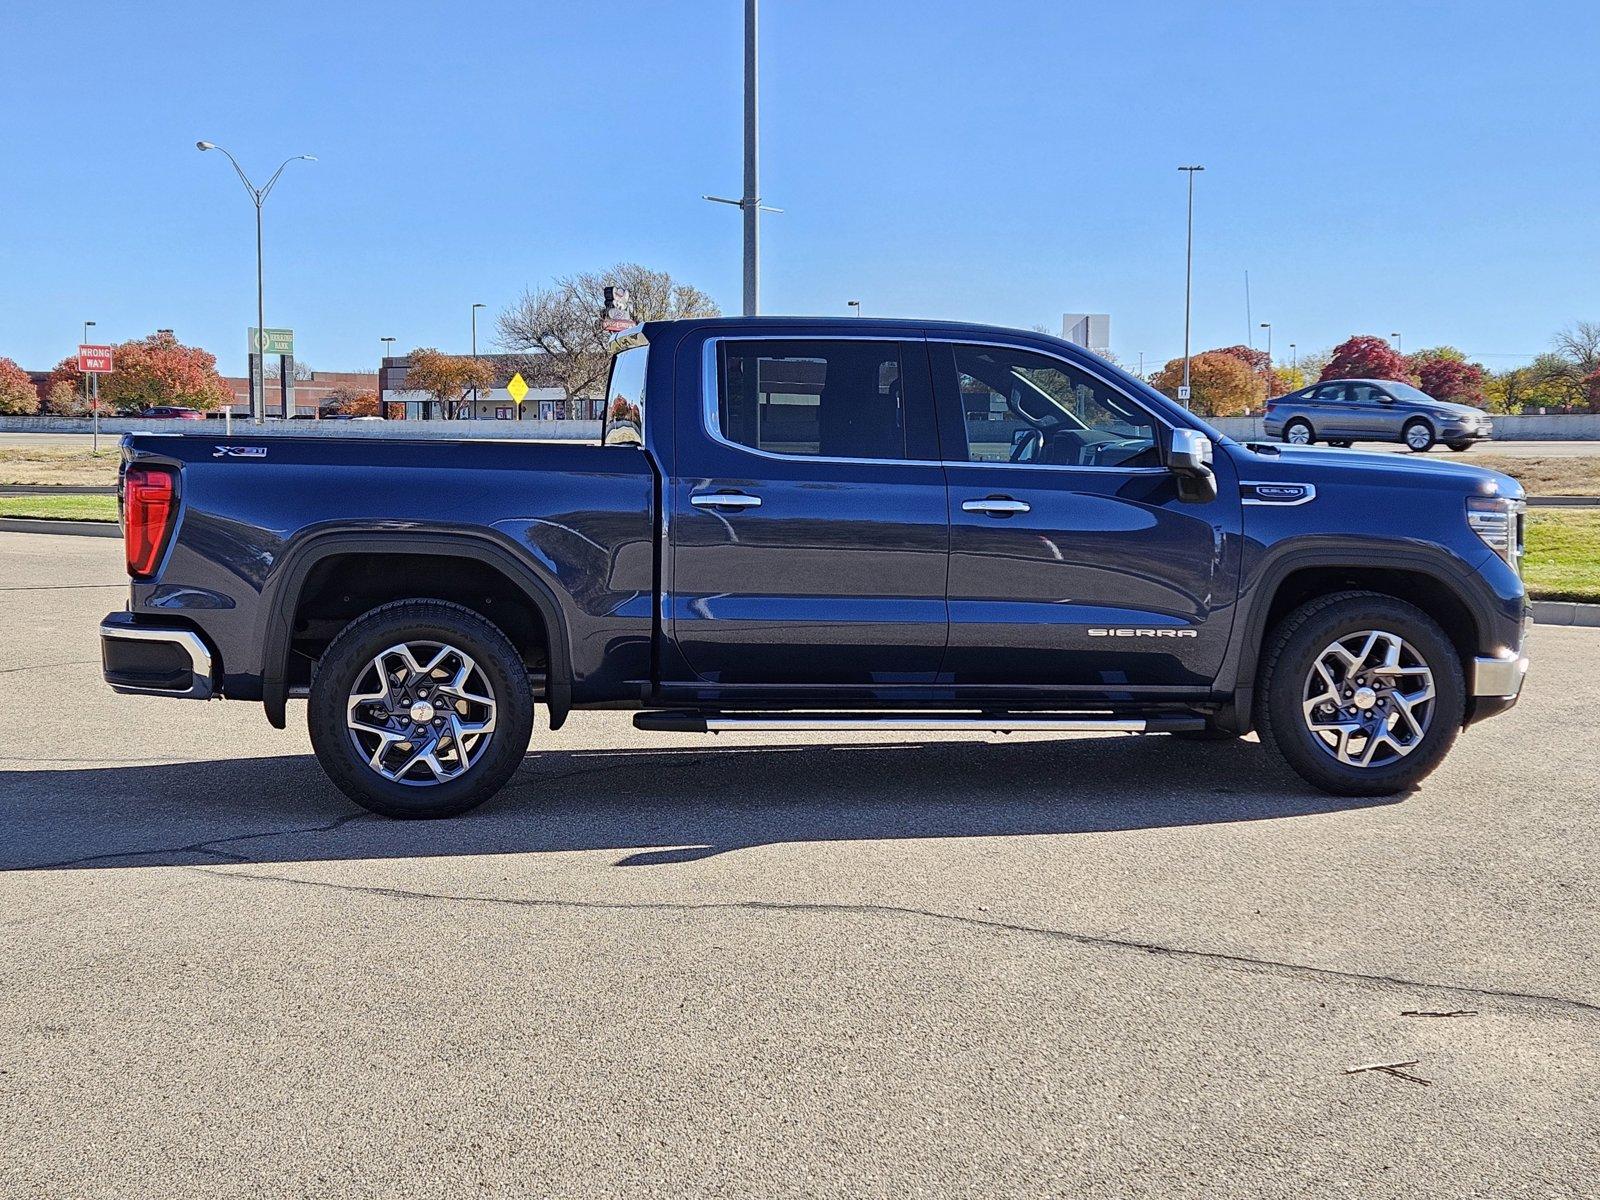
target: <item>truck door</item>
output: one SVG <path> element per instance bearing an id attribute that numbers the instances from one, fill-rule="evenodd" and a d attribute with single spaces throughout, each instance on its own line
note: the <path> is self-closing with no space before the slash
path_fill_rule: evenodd
<path id="1" fill-rule="evenodd" d="M 920 339 L 709 336 L 700 343 L 702 396 L 676 405 L 676 469 L 670 481 L 671 633 L 688 666 L 701 681 L 722 685 L 865 685 L 869 687 L 932 683 L 939 669 L 948 632 L 945 586 L 948 539 L 944 472 L 938 458 L 926 345 Z"/>
<path id="2" fill-rule="evenodd" d="M 1238 565 L 1224 563 L 1227 530 L 1238 530 L 1239 490 L 1225 455 L 1217 455 L 1219 498 L 1209 503 L 1183 503 L 1161 457 L 1163 425 L 1121 387 L 1065 359 L 1004 345 L 942 343 L 930 342 L 950 484 L 951 549 L 949 591 L 952 634 L 943 672 L 956 685 L 1032 685 L 1116 692 L 1130 688 L 1206 687 L 1219 670 L 1232 619 Z"/>

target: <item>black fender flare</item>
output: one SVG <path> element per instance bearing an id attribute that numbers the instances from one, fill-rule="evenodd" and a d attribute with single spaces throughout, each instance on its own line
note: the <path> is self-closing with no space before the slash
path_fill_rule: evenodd
<path id="1" fill-rule="evenodd" d="M 1250 572 L 1252 577 L 1241 595 L 1241 610 L 1236 619 L 1224 659 L 1224 672 L 1218 679 L 1218 691 L 1231 692 L 1232 720 L 1241 732 L 1250 726 L 1260 654 L 1267 630 L 1267 620 L 1279 590 L 1292 573 L 1306 568 L 1391 569 L 1426 575 L 1447 587 L 1466 609 L 1475 626 L 1480 652 L 1486 635 L 1499 618 L 1471 566 L 1443 548 L 1426 544 L 1374 545 L 1370 538 L 1317 536 L 1318 545 L 1310 547 L 1289 543 L 1269 549 Z"/>
<path id="2" fill-rule="evenodd" d="M 270 724 L 279 729 L 286 727 L 287 673 L 294 617 L 306 579 L 318 562 L 334 555 L 388 553 L 470 558 L 496 569 L 514 582 L 541 614 L 550 639 L 545 701 L 550 713 L 550 727 L 558 730 L 571 710 L 572 674 L 568 628 L 555 590 L 528 562 L 525 555 L 503 539 L 483 530 L 407 530 L 378 529 L 311 534 L 296 542 L 280 559 L 261 594 L 264 623 L 262 646 L 262 701 Z"/>

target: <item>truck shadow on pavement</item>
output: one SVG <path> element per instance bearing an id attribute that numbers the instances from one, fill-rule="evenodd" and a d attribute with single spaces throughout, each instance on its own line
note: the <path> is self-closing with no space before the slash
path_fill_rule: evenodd
<path id="1" fill-rule="evenodd" d="M 1395 802 L 1397 798 L 1347 799 L 1318 794 L 1277 765 L 1253 741 L 1204 745 L 1152 737 L 1001 742 L 862 743 L 543 751 L 532 754 L 499 796 L 471 814 L 449 821 L 397 822 L 364 813 L 330 785 L 310 755 L 179 763 L 35 769 L 0 773 L 0 870 L 373 859 L 566 851 L 625 851 L 614 865 L 633 867 L 679 863 L 755 846 L 795 842 L 1081 834 L 1319 816 Z"/>

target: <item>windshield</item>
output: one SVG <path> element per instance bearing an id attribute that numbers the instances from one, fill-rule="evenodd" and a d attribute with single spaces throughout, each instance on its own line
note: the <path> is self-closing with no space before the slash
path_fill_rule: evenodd
<path id="1" fill-rule="evenodd" d="M 1408 383 L 1397 381 L 1383 381 L 1383 388 L 1397 399 L 1403 400 L 1413 403 L 1436 403 L 1435 398 Z"/>

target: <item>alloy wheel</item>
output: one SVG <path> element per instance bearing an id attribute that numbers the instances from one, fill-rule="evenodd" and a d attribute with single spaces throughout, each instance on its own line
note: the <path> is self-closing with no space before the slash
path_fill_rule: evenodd
<path id="1" fill-rule="evenodd" d="M 1311 439 L 1309 429 L 1303 424 L 1296 424 L 1288 430 L 1286 441 L 1294 445 L 1308 445 Z"/>
<path id="2" fill-rule="evenodd" d="M 369 768 L 387 780 L 410 786 L 435 786 L 461 777 L 481 759 L 495 731 L 496 705 L 493 689 L 482 669 L 470 655 L 455 646 L 435 641 L 411 641 L 392 646 L 378 653 L 354 679 L 346 704 L 346 722 L 352 743 Z"/>
<path id="3" fill-rule="evenodd" d="M 1322 750 L 1341 764 L 1362 768 L 1388 766 L 1409 754 L 1421 744 L 1431 723 L 1436 696 L 1433 672 L 1421 654 L 1399 635 L 1381 630 L 1364 630 L 1340 637 L 1317 655 L 1305 679 L 1302 710 L 1306 727 Z"/>

